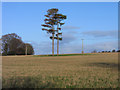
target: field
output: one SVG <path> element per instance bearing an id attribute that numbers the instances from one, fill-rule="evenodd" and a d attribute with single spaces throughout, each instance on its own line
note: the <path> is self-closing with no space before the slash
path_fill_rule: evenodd
<path id="1" fill-rule="evenodd" d="M 56 56 L 52 57 L 54 56 L 3 56 L 2 59 L 2 73 L 3 77 L 2 84 L 3 88 L 117 88 L 118 86 L 118 53 L 105 53 L 103 54 L 90 54 L 82 55 Z"/>

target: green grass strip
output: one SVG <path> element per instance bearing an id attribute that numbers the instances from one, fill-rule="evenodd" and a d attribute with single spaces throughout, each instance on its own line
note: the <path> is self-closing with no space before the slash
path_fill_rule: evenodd
<path id="1" fill-rule="evenodd" d="M 59 54 L 58 56 L 73 56 L 86 55 L 97 55 L 95 54 Z M 54 56 L 50 55 L 34 55 L 34 57 L 55 57 L 58 55 L 55 54 Z"/>

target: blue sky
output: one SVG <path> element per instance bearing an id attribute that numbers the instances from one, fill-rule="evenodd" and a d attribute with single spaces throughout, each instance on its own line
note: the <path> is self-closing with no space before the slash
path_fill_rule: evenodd
<path id="1" fill-rule="evenodd" d="M 58 8 L 60 13 L 67 15 L 67 19 L 65 20 L 65 24 L 62 28 L 63 35 L 63 39 L 60 43 L 60 53 L 80 53 L 81 51 L 82 40 L 81 42 L 82 37 L 84 40 L 84 51 L 86 52 L 90 52 L 94 50 L 100 51 L 104 50 L 108 50 L 117 49 L 118 47 L 117 43 L 118 37 L 117 38 L 118 30 L 118 3 L 116 2 L 73 2 L 44 2 L 21 2 L 15 3 L 9 2 L 6 2 L 2 3 L 2 34 L 15 33 L 19 35 L 25 43 L 26 42 L 30 43 L 34 46 L 35 54 L 51 54 L 51 42 L 53 42 L 49 39 L 49 35 L 46 32 L 41 30 L 41 24 L 45 23 L 44 22 L 44 15 L 47 14 L 46 10 L 53 8 Z M 55 54 L 56 52 L 56 39 L 55 41 Z"/>

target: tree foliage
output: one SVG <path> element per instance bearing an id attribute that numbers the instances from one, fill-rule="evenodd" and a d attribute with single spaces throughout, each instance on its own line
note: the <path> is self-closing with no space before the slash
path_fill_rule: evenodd
<path id="1" fill-rule="evenodd" d="M 44 19 L 45 23 L 46 24 L 42 24 L 43 27 L 45 27 L 41 29 L 48 32 L 46 33 L 51 33 L 52 35 L 51 37 L 50 35 L 50 39 L 52 39 L 52 53 L 54 56 L 54 39 L 57 39 L 57 52 L 58 54 L 59 44 L 59 40 L 62 40 L 62 37 L 58 37 L 62 35 L 62 32 L 58 32 L 61 31 L 61 26 L 65 24 L 66 23 L 61 22 L 65 19 L 66 19 L 66 15 L 60 14 L 58 12 L 59 10 L 55 8 L 51 8 L 53 9 L 49 9 L 47 12 L 47 15 L 44 16 L 47 18 Z M 54 36 L 55 33 L 57 35 Z"/>
<path id="2" fill-rule="evenodd" d="M 21 40 L 21 36 L 20 38 L 17 34 L 14 33 L 10 33 L 12 34 L 7 34 L 2 36 L 2 55 L 25 55 L 25 43 Z M 32 46 L 31 45 L 27 45 L 29 46 L 28 50 L 31 51 L 27 54 L 31 55 L 34 54 L 34 51 Z"/>
<path id="3" fill-rule="evenodd" d="M 117 50 L 117 52 L 120 52 L 120 50 Z"/>
<path id="4" fill-rule="evenodd" d="M 27 43 L 24 45 L 27 45 L 27 55 L 33 55 L 34 54 L 34 50 L 31 44 Z"/>
<path id="5" fill-rule="evenodd" d="M 114 50 L 113 48 L 112 52 L 116 52 L 115 48 Z"/>

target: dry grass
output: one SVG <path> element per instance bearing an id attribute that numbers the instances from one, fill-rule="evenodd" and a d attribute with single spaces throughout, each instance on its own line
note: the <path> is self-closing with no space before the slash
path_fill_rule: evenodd
<path id="1" fill-rule="evenodd" d="M 76 56 L 70 56 L 50 57 L 43 57 L 25 56 L 27 57 L 21 56 L 17 56 L 13 57 L 9 56 L 10 57 L 4 56 L 2 57 L 3 73 L 2 72 L 3 78 L 3 88 L 13 88 L 18 87 L 23 88 L 21 87 L 28 88 L 93 88 L 91 87 L 98 88 L 114 88 L 118 87 L 118 55 L 117 53 L 113 53 L 109 54 L 105 53 L 105 54 L 88 55 Z"/>

